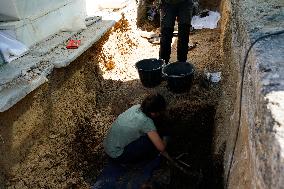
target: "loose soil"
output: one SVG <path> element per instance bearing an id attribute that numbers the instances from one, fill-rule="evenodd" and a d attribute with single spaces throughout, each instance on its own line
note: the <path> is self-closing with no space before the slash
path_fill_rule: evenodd
<path id="1" fill-rule="evenodd" d="M 106 160 L 102 145 L 102 141 L 108 129 L 117 116 L 131 106 L 141 102 L 146 95 L 153 92 L 159 92 L 164 96 L 168 104 L 169 116 L 177 133 L 175 150 L 170 150 L 173 155 L 186 151 L 192 155 L 188 158 L 193 164 L 202 158 L 204 160 L 198 161 L 196 170 L 202 169 L 202 173 L 208 181 L 202 181 L 201 188 L 214 184 L 220 187 L 220 179 L 207 179 L 216 173 L 221 174 L 210 162 L 212 135 L 214 123 L 215 109 L 222 94 L 222 85 L 229 74 L 223 65 L 220 37 L 220 29 L 207 30 L 207 29 L 195 31 L 190 37 L 191 42 L 198 42 L 197 47 L 190 51 L 188 55 L 189 61 L 195 65 L 196 71 L 194 82 L 190 91 L 182 94 L 175 94 L 169 91 L 165 80 L 160 86 L 153 88 L 144 88 L 140 82 L 134 63 L 142 59 L 158 57 L 159 45 L 153 45 L 140 36 L 140 31 L 136 26 L 136 6 L 134 3 L 125 10 L 124 18 L 98 42 L 69 66 L 63 69 L 57 69 L 50 75 L 49 82 L 28 96 L 7 112 L 0 114 L 3 125 L 0 130 L 4 142 L 1 146 L 1 157 L 0 166 L 4 168 L 0 170 L 1 181 L 5 188 L 89 188 L 93 183 L 105 164 Z M 202 75 L 205 70 L 212 72 L 221 71 L 224 76 L 219 84 L 214 86 L 206 86 L 202 81 Z M 176 182 L 184 176 L 173 173 L 173 181 L 170 188 L 184 188 L 188 183 Z M 172 50 L 172 61 L 176 61 L 176 37 Z"/>

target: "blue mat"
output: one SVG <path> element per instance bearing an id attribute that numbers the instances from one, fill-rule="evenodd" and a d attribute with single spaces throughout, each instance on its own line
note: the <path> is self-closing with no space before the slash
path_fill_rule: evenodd
<path id="1" fill-rule="evenodd" d="M 141 164 L 129 167 L 124 167 L 114 162 L 109 162 L 103 170 L 100 176 L 98 177 L 96 182 L 92 188 L 93 189 L 139 189 L 143 183 L 150 179 L 154 170 L 159 167 L 161 161 L 161 157 L 159 155 L 157 158 L 147 163 L 141 163 Z"/>

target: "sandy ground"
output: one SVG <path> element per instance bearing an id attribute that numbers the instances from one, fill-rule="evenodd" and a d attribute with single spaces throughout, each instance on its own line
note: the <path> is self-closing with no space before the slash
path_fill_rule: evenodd
<path id="1" fill-rule="evenodd" d="M 65 69 L 57 69 L 50 77 L 50 82 L 37 91 L 31 94 L 17 105 L 24 106 L 28 103 L 31 107 L 43 106 L 46 110 L 36 114 L 26 114 L 23 110 L 15 116 L 13 112 L 17 112 L 16 108 L 10 110 L 10 114 L 1 114 L 0 116 L 6 116 L 7 121 L 3 122 L 6 126 L 0 129 L 3 137 L 5 133 L 10 137 L 10 142 L 1 144 L 3 148 L 1 154 L 2 160 L 0 165 L 5 167 L 0 171 L 5 188 L 89 188 L 101 170 L 105 161 L 102 146 L 102 141 L 108 128 L 117 116 L 132 105 L 139 103 L 148 94 L 155 91 L 164 95 L 168 103 L 171 117 L 186 118 L 190 113 L 206 106 L 216 107 L 222 94 L 221 87 L 226 79 L 225 77 L 217 86 L 203 87 L 201 80 L 204 70 L 211 71 L 222 71 L 224 77 L 228 76 L 228 70 L 224 69 L 220 41 L 220 29 L 195 31 L 190 37 L 192 42 L 198 42 L 197 47 L 189 52 L 188 58 L 196 67 L 196 72 L 194 84 L 189 92 L 181 94 L 175 94 L 168 91 L 165 80 L 160 86 L 149 89 L 142 86 L 135 68 L 135 63 L 142 59 L 158 57 L 159 45 L 153 45 L 140 36 L 140 31 L 136 26 L 136 9 L 133 5 L 126 10 L 124 19 L 120 22 L 96 44 Z M 25 120 L 28 116 L 34 127 L 41 125 L 40 129 L 33 129 L 28 124 L 24 127 Z M 173 49 L 172 61 L 175 61 L 176 44 L 175 39 Z M 52 105 L 44 100 L 36 100 L 41 98 L 49 99 L 56 104 Z M 25 133 L 31 133 L 31 129 L 33 133 L 25 139 Z M 18 124 L 20 126 L 14 126 L 12 131 L 7 127 Z M 22 149 L 20 143 L 28 143 Z M 72 82 L 68 80 L 69 76 L 74 78 Z M 12 154 L 15 158 L 9 159 Z M 82 102 L 87 105 L 81 106 Z M 12 146 L 15 150 L 11 151 Z M 52 110 L 57 113 L 50 112 Z"/>

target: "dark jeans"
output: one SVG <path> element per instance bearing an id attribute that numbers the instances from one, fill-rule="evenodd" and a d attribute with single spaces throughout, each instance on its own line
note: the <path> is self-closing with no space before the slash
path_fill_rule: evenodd
<path id="1" fill-rule="evenodd" d="M 191 21 L 192 15 L 193 5 L 192 0 L 184 0 L 186 1 L 176 4 L 169 4 L 162 1 L 160 14 L 161 20 L 161 29 L 160 52 L 160 59 L 164 59 L 167 64 L 170 58 L 171 50 L 171 44 L 173 36 L 175 21 L 177 17 L 178 24 L 178 30 L 177 53 L 177 57 L 178 61 L 182 61 L 183 62 L 187 61 L 188 46 Z"/>
<path id="2" fill-rule="evenodd" d="M 147 135 L 143 135 L 145 136 L 142 136 L 138 139 L 127 145 L 124 149 L 124 151 L 122 155 L 121 155 L 117 158 L 112 158 L 113 161 L 124 164 L 131 164 L 154 159 L 159 153 L 159 152 L 154 145 Z"/>

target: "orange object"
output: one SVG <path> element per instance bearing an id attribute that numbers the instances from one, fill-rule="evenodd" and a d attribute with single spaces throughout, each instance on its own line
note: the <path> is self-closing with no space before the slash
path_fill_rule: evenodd
<path id="1" fill-rule="evenodd" d="M 67 45 L 66 48 L 69 49 L 76 49 L 80 46 L 81 40 L 69 40 Z"/>

